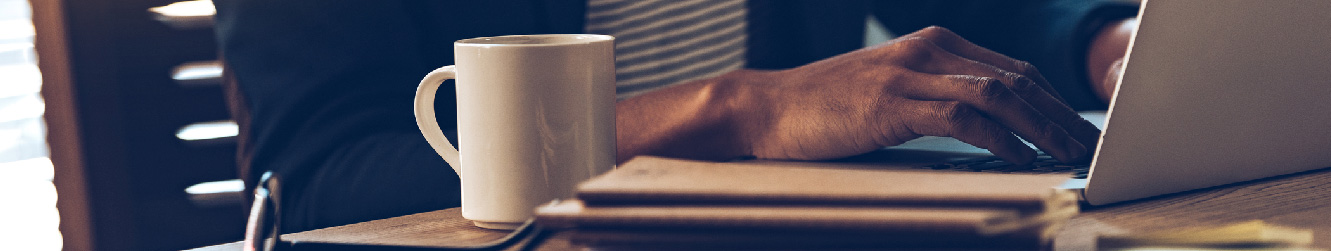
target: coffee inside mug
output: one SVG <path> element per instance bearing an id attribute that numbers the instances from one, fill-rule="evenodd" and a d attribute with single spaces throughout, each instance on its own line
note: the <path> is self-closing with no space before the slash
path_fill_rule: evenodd
<path id="1" fill-rule="evenodd" d="M 546 35 L 514 35 L 508 36 L 486 37 L 459 40 L 455 43 L 464 44 L 508 45 L 556 45 L 579 44 L 597 41 L 611 40 L 613 37 L 605 35 L 593 35 L 589 34 L 583 35 L 571 35 L 550 34 Z"/>

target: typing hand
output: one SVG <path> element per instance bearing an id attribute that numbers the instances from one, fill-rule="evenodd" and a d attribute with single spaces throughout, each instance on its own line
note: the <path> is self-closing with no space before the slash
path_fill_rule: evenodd
<path id="1" fill-rule="evenodd" d="M 754 84 L 752 100 L 747 106 L 750 111 L 739 125 L 752 155 L 761 158 L 790 159 L 829 159 L 855 155 L 898 144 L 923 136 L 947 136 L 985 149 L 1010 162 L 1027 165 L 1035 158 L 1035 152 L 1019 140 L 1018 135 L 1063 162 L 1081 161 L 1089 156 L 1088 146 L 1094 146 L 1100 132 L 1093 124 L 1083 119 L 1065 104 L 1043 76 L 1031 65 L 977 46 L 943 28 L 930 27 L 881 44 L 788 70 L 762 73 L 758 78 L 769 83 Z"/>

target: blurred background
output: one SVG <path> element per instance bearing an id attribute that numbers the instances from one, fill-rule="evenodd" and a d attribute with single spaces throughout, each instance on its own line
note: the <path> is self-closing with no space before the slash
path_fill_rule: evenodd
<path id="1" fill-rule="evenodd" d="M 44 106 L 40 95 L 41 77 L 37 67 L 33 43 L 34 32 L 29 5 L 26 0 L 0 0 L 0 202 L 0 242 L 15 250 L 53 251 L 62 248 L 61 236 L 58 230 L 59 216 L 56 207 L 56 190 L 52 183 L 53 168 L 47 153 L 42 117 Z"/>
<path id="2" fill-rule="evenodd" d="M 237 129 L 227 110 L 222 83 L 223 69 L 213 37 L 211 2 L 171 0 L 0 0 L 0 225 L 0 242 L 5 250 L 181 250 L 241 240 L 246 211 L 235 164 Z"/>

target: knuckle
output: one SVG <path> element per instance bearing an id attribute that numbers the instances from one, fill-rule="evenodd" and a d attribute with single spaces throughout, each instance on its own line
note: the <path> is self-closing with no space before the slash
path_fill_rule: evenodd
<path id="1" fill-rule="evenodd" d="M 948 29 L 940 26 L 930 26 L 923 29 L 919 31 L 920 35 L 930 37 L 951 36 L 955 36 L 955 33 Z"/>
<path id="2" fill-rule="evenodd" d="M 941 102 L 935 110 L 939 120 L 944 124 L 953 129 L 960 127 L 969 121 L 974 117 L 974 113 L 965 105 L 959 102 Z"/>
<path id="3" fill-rule="evenodd" d="M 1001 82 L 996 79 L 984 77 L 972 78 L 972 84 L 970 84 L 972 96 L 974 100 L 982 104 L 992 104 L 1005 97 L 1008 91 L 1007 87 Z"/>
<path id="4" fill-rule="evenodd" d="M 1026 61 L 1017 60 L 1014 65 L 1016 72 L 1028 76 L 1039 75 L 1039 71 L 1034 65 Z"/>
<path id="5" fill-rule="evenodd" d="M 900 41 L 895 45 L 896 49 L 892 54 L 908 62 L 917 63 L 923 63 L 931 61 L 934 56 L 935 50 L 931 49 L 935 46 L 928 40 L 920 38 L 911 38 Z"/>
<path id="6" fill-rule="evenodd" d="M 1004 77 L 1011 83 L 1011 89 L 1016 90 L 1026 90 L 1027 88 L 1034 87 L 1035 85 L 1034 81 L 1028 77 L 1024 75 L 1016 73 L 1010 72 L 1006 72 Z"/>
<path id="7" fill-rule="evenodd" d="M 906 48 L 912 48 L 916 49 L 929 47 L 932 43 L 928 39 L 920 37 L 910 37 L 901 40 L 894 45 Z"/>

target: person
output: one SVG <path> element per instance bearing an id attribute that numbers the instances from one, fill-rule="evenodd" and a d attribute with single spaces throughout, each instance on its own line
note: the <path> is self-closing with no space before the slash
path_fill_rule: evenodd
<path id="1" fill-rule="evenodd" d="M 1018 136 L 1064 162 L 1082 161 L 1089 157 L 1100 131 L 1073 110 L 1103 108 L 1122 57 L 1137 9 L 1135 2 L 1063 0 L 1001 1 L 960 0 L 938 1 L 753 1 L 722 5 L 723 1 L 508 0 L 504 1 L 297 1 L 215 0 L 218 39 L 230 72 L 235 76 L 239 105 L 249 111 L 240 156 L 241 174 L 251 188 L 260 172 L 271 171 L 292 179 L 285 180 L 282 220 L 287 233 L 458 206 L 458 178 L 425 142 L 414 125 L 411 100 L 418 79 L 435 67 L 452 64 L 451 41 L 475 37 L 518 34 L 605 32 L 637 32 L 642 38 L 624 35 L 616 43 L 656 39 L 638 50 L 661 50 L 650 55 L 629 57 L 628 45 L 617 47 L 621 92 L 632 92 L 617 103 L 617 161 L 644 154 L 720 161 L 745 157 L 812 160 L 833 159 L 861 154 L 926 135 L 952 137 L 986 149 L 1011 162 L 1028 163 L 1036 155 Z M 703 54 L 676 64 L 662 63 L 670 55 L 686 55 L 691 46 L 671 46 L 692 37 L 735 31 L 736 40 L 718 48 L 740 52 Z M 880 44 L 863 47 L 866 18 L 872 15 L 891 31 L 909 33 Z M 437 111 L 455 111 L 450 85 L 441 86 Z M 682 32 L 688 24 L 644 25 L 654 19 L 672 21 L 697 18 L 695 33 Z M 658 67 L 682 67 L 685 77 L 663 75 Z M 456 125 L 454 116 L 438 116 L 441 125 Z M 740 28 L 716 28 L 712 24 L 737 24 Z M 725 63 L 700 60 L 716 57 Z M 666 7 L 691 3 L 692 7 Z"/>

